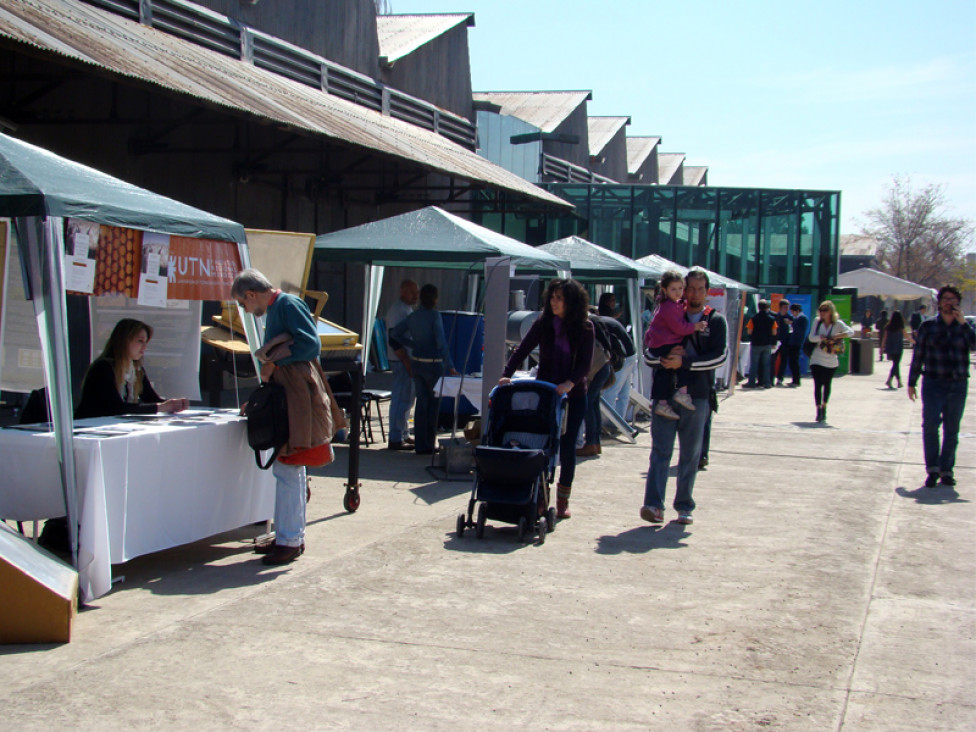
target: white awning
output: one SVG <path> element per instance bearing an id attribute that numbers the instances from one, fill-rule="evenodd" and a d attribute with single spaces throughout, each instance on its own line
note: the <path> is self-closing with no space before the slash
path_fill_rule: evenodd
<path id="1" fill-rule="evenodd" d="M 869 268 L 863 268 L 839 274 L 837 285 L 841 287 L 848 287 L 857 288 L 859 297 L 875 296 L 883 298 L 891 298 L 897 300 L 933 299 L 938 292 L 932 288 L 921 285 Z"/>

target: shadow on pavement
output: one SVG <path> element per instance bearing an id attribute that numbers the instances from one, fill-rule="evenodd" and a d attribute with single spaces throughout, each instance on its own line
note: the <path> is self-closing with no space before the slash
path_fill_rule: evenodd
<path id="1" fill-rule="evenodd" d="M 682 540 L 691 535 L 684 525 L 675 522 L 671 522 L 664 525 L 651 525 L 636 527 L 615 535 L 605 535 L 598 538 L 596 551 L 598 554 L 611 555 L 626 553 L 645 553 L 654 549 L 674 549 L 689 546 Z"/>
<path id="2" fill-rule="evenodd" d="M 519 542 L 517 538 L 517 527 L 508 525 L 496 525 L 486 524 L 483 539 L 478 539 L 473 528 L 467 529 L 461 538 L 453 531 L 445 535 L 444 548 L 448 550 L 471 553 L 496 554 L 509 554 L 524 549 L 539 546 L 533 532 L 532 541 Z"/>
<path id="3" fill-rule="evenodd" d="M 968 503 L 968 499 L 962 499 L 957 491 L 951 487 L 940 485 L 932 488 L 922 487 L 912 490 L 900 486 L 895 489 L 896 493 L 901 497 L 914 499 L 918 504 L 931 505 L 941 505 L 953 503 Z"/>

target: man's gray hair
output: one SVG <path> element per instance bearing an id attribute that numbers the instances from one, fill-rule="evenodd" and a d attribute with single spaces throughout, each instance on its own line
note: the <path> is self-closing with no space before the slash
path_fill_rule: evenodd
<path id="1" fill-rule="evenodd" d="M 700 267 L 696 266 L 688 270 L 685 276 L 685 281 L 687 285 L 688 280 L 693 278 L 698 279 L 704 279 L 706 289 L 711 285 L 707 271 Z"/>
<path id="2" fill-rule="evenodd" d="M 248 291 L 252 291 L 258 293 L 266 292 L 272 290 L 273 286 L 266 276 L 256 269 L 248 268 L 237 274 L 233 282 L 231 290 L 232 297 L 239 298 L 243 298 Z"/>

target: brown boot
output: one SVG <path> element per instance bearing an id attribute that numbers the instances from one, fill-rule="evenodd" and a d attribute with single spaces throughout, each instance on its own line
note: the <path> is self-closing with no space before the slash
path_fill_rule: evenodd
<path id="1" fill-rule="evenodd" d="M 560 484 L 557 484 L 557 519 L 567 519 L 571 517 L 571 513 L 568 507 L 568 503 L 571 492 L 571 487 L 564 486 Z"/>

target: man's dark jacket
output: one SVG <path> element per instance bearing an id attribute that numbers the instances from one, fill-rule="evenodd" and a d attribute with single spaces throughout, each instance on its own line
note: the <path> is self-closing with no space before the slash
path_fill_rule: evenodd
<path id="1" fill-rule="evenodd" d="M 684 339 L 683 344 L 686 348 L 693 346 L 696 356 L 683 355 L 681 369 L 689 369 L 688 393 L 694 399 L 708 399 L 714 383 L 714 372 L 727 361 L 727 326 L 725 318 L 713 309 L 706 307 L 704 318 L 708 323 L 708 331 L 696 332 Z M 651 399 L 668 399 L 672 390 L 669 379 L 659 377 L 668 371 L 660 366 L 660 358 L 653 355 L 649 350 L 645 349 L 644 358 L 646 364 L 655 369 L 655 376 L 652 386 Z"/>

